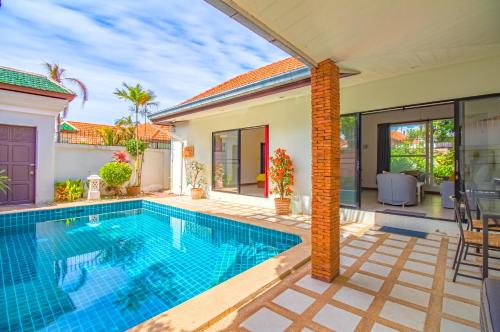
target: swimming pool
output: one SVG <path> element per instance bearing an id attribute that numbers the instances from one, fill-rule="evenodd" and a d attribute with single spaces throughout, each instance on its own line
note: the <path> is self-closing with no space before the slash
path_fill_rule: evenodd
<path id="1" fill-rule="evenodd" d="M 69 208 L 32 211 L 0 215 L 0 331 L 16 330 L 83 331 L 122 331 L 173 307 L 246 270 L 300 243 L 298 236 L 144 200 L 126 202 L 90 205 Z"/>

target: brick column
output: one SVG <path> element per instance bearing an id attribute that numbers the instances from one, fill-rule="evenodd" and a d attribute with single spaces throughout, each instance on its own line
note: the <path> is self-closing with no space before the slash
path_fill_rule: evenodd
<path id="1" fill-rule="evenodd" d="M 333 61 L 328 59 L 319 63 L 317 68 L 311 68 L 312 116 L 312 226 L 311 230 L 312 236 L 312 277 L 325 281 L 330 282 L 339 274 L 340 258 L 340 153 L 340 120 L 339 69 Z"/>

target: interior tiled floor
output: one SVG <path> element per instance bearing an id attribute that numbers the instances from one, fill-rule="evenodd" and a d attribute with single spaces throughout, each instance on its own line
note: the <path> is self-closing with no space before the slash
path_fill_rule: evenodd
<path id="1" fill-rule="evenodd" d="M 372 227 L 359 224 L 342 225 L 341 264 L 341 275 L 330 284 L 310 278 L 310 264 L 305 265 L 243 307 L 229 315 L 210 328 L 211 331 L 356 331 L 479 331 L 479 307 L 480 281 L 474 279 L 461 277 L 453 284 L 451 266 L 457 239 L 432 234 L 426 239 L 409 237 L 381 232 Z M 479 268 L 465 267 L 474 275 L 479 276 Z M 497 278 L 500 274 L 492 273 Z"/>
<path id="2" fill-rule="evenodd" d="M 384 205 L 377 201 L 377 190 L 362 190 L 361 197 L 361 209 L 369 211 L 377 211 L 381 212 L 386 209 L 393 210 L 421 213 L 426 215 L 421 217 L 444 219 L 453 220 L 453 209 L 446 209 L 442 207 L 440 195 L 427 193 L 420 204 L 412 206 L 395 206 L 386 204 Z"/>

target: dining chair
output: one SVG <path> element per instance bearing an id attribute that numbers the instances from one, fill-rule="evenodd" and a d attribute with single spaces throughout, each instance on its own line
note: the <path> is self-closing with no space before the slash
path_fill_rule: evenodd
<path id="1" fill-rule="evenodd" d="M 467 255 L 480 256 L 482 255 L 478 252 L 474 253 L 469 253 L 469 248 L 471 247 L 479 249 L 482 249 L 483 239 L 483 233 L 474 231 L 469 229 L 469 225 L 465 231 L 463 225 L 466 222 L 462 212 L 461 205 L 461 200 L 457 198 L 453 198 L 455 202 L 454 206 L 455 218 L 459 231 L 459 236 L 460 236 L 455 255 L 453 266 L 454 269 L 453 282 L 455 282 L 458 275 L 481 280 L 483 278 L 467 274 L 459 273 L 460 266 L 463 265 L 478 267 L 482 266 L 465 260 Z M 488 235 L 489 247 L 494 250 L 500 250 L 500 234 L 493 233 Z M 500 271 L 499 268 L 490 267 L 490 269 Z"/>
<path id="2" fill-rule="evenodd" d="M 463 197 L 463 199 L 468 225 L 468 230 L 479 231 L 483 230 L 483 223 L 481 219 L 476 219 L 472 217 L 472 214 L 469 201 L 464 192 L 460 192 L 461 197 Z M 488 231 L 500 232 L 500 224 L 490 221 L 488 224 Z"/>

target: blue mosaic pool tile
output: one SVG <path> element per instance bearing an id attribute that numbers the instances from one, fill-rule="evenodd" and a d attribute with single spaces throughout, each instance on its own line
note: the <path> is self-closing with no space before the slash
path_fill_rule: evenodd
<path id="1" fill-rule="evenodd" d="M 3 234 L 0 238 L 0 331 L 18 330 L 23 331 L 43 330 L 50 331 L 119 331 L 127 329 L 168 309 L 300 243 L 299 236 L 262 228 L 202 213 L 185 210 L 153 202 L 138 201 L 90 205 L 76 208 L 54 209 L 2 215 Z"/>

